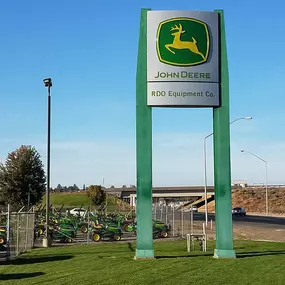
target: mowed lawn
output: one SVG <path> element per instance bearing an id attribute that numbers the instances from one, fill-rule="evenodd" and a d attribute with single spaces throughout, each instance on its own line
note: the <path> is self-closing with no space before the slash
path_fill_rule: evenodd
<path id="1" fill-rule="evenodd" d="M 87 194 L 83 192 L 84 193 L 73 192 L 75 193 L 52 193 L 50 196 L 50 204 L 51 204 L 56 208 L 60 208 L 63 206 L 64 209 L 69 208 L 78 207 L 82 206 L 83 208 L 87 209 L 90 205 L 90 199 L 87 195 Z M 115 201 L 115 198 L 112 196 L 107 196 L 107 200 L 108 204 L 107 209 L 109 211 L 114 211 L 118 210 L 118 206 Z M 44 195 L 43 198 L 41 202 L 42 205 L 45 205 L 46 201 L 46 197 Z M 90 209 L 94 209 L 94 206 L 91 206 L 92 208 Z"/>
<path id="2" fill-rule="evenodd" d="M 83 205 L 83 207 L 88 207 L 90 204 L 90 199 L 87 195 L 86 193 L 78 193 L 74 192 L 76 193 L 54 193 L 50 195 L 50 203 L 54 206 L 59 207 L 63 205 L 66 207 L 67 206 L 79 206 Z M 42 200 L 42 204 L 45 204 L 46 201 L 44 196 Z"/>
<path id="3" fill-rule="evenodd" d="M 209 252 L 203 254 L 198 252 L 187 253 L 185 241 L 157 241 L 155 245 L 156 260 L 133 260 L 135 244 L 121 243 L 110 243 L 86 245 L 79 245 L 41 249 L 35 249 L 6 265 L 0 265 L 0 285 L 48 284 L 52 285 L 69 284 L 87 285 L 101 284 L 120 284 L 124 285 L 131 284 L 167 284 L 180 285 L 187 284 L 204 285 L 208 284 L 227 285 L 235 284 L 250 285 L 285 284 L 285 244 L 279 243 L 254 242 L 248 241 L 236 241 L 235 246 L 237 253 L 237 258 L 232 260 L 217 260 L 213 258 L 213 243 L 209 242 Z"/>

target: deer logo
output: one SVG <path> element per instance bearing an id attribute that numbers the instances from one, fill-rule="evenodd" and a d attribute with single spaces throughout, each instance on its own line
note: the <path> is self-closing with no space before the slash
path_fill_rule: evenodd
<path id="1" fill-rule="evenodd" d="M 185 33 L 181 24 L 179 24 L 179 28 L 176 24 L 175 27 L 171 27 L 171 31 L 176 31 L 176 30 L 178 31 L 171 34 L 174 36 L 173 43 L 171 44 L 166 44 L 165 46 L 168 50 L 174 54 L 176 53 L 170 48 L 179 49 L 188 49 L 192 52 L 199 55 L 205 60 L 205 56 L 200 52 L 197 46 L 197 42 L 195 38 L 193 37 L 192 36 L 192 41 L 181 41 L 181 34 Z"/>
<path id="2" fill-rule="evenodd" d="M 181 18 L 171 18 L 160 23 L 158 27 L 156 41 L 156 48 L 158 57 L 161 62 L 169 65 L 180 66 L 192 66 L 205 63 L 208 59 L 210 48 L 210 38 L 207 24 L 197 19 L 179 17 Z"/>

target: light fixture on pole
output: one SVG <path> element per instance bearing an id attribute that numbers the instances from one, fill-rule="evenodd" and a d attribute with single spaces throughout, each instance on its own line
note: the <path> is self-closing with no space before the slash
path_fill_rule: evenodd
<path id="1" fill-rule="evenodd" d="M 207 165 L 206 148 L 206 139 L 213 135 L 213 132 L 204 137 L 204 187 L 205 205 L 205 224 L 207 227 L 208 223 L 208 211 L 207 194 Z M 230 122 L 230 125 L 235 122 L 241 120 L 250 120 L 253 118 L 250 116 L 246 116 L 244 117 L 240 117 Z"/>
<path id="2" fill-rule="evenodd" d="M 48 87 L 48 109 L 47 136 L 47 177 L 46 198 L 46 226 L 45 239 L 43 240 L 44 246 L 44 247 L 48 247 L 50 246 L 49 225 L 49 218 L 50 198 L 50 132 L 51 112 L 51 100 L 50 89 L 52 86 L 52 80 L 51 78 L 47 78 L 43 80 L 45 88 L 46 87 Z"/>
<path id="3" fill-rule="evenodd" d="M 258 156 L 251 152 L 246 150 L 241 150 L 241 152 L 245 152 L 248 153 L 257 158 L 265 163 L 265 194 L 266 198 L 265 196 L 266 202 L 265 202 L 266 204 L 266 216 L 268 216 L 268 190 L 267 173 L 267 161 Z"/>

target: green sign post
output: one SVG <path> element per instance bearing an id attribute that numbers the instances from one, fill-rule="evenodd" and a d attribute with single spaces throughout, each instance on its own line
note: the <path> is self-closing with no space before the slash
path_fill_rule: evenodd
<path id="1" fill-rule="evenodd" d="M 223 11 L 217 10 L 220 16 L 220 48 L 221 54 L 220 58 L 221 62 L 221 84 L 220 88 L 221 92 L 221 107 L 213 109 L 213 128 L 214 150 L 214 176 L 215 198 L 215 210 L 216 232 L 216 247 L 214 255 L 215 258 L 235 258 L 236 256 L 233 245 L 232 207 L 231 173 L 230 141 L 230 127 L 229 104 L 229 78 L 227 54 L 224 17 Z"/>
<path id="2" fill-rule="evenodd" d="M 230 140 L 229 121 L 229 87 L 228 68 L 223 11 L 219 10 L 212 12 L 180 11 L 151 11 L 151 9 L 142 9 L 141 16 L 137 67 L 136 90 L 136 139 L 137 161 L 137 240 L 136 259 L 149 258 L 154 258 L 152 227 L 152 107 L 213 107 L 214 139 L 214 169 L 216 213 L 216 247 L 214 257 L 219 258 L 235 258 L 235 252 L 233 248 L 231 202 Z"/>
<path id="3" fill-rule="evenodd" d="M 152 228 L 152 109 L 147 104 L 147 22 L 147 9 L 142 9 L 141 14 L 141 22 L 139 40 L 136 85 L 136 149 L 137 171 L 137 202 L 136 206 L 137 220 L 137 241 L 136 258 L 154 258 Z"/>

